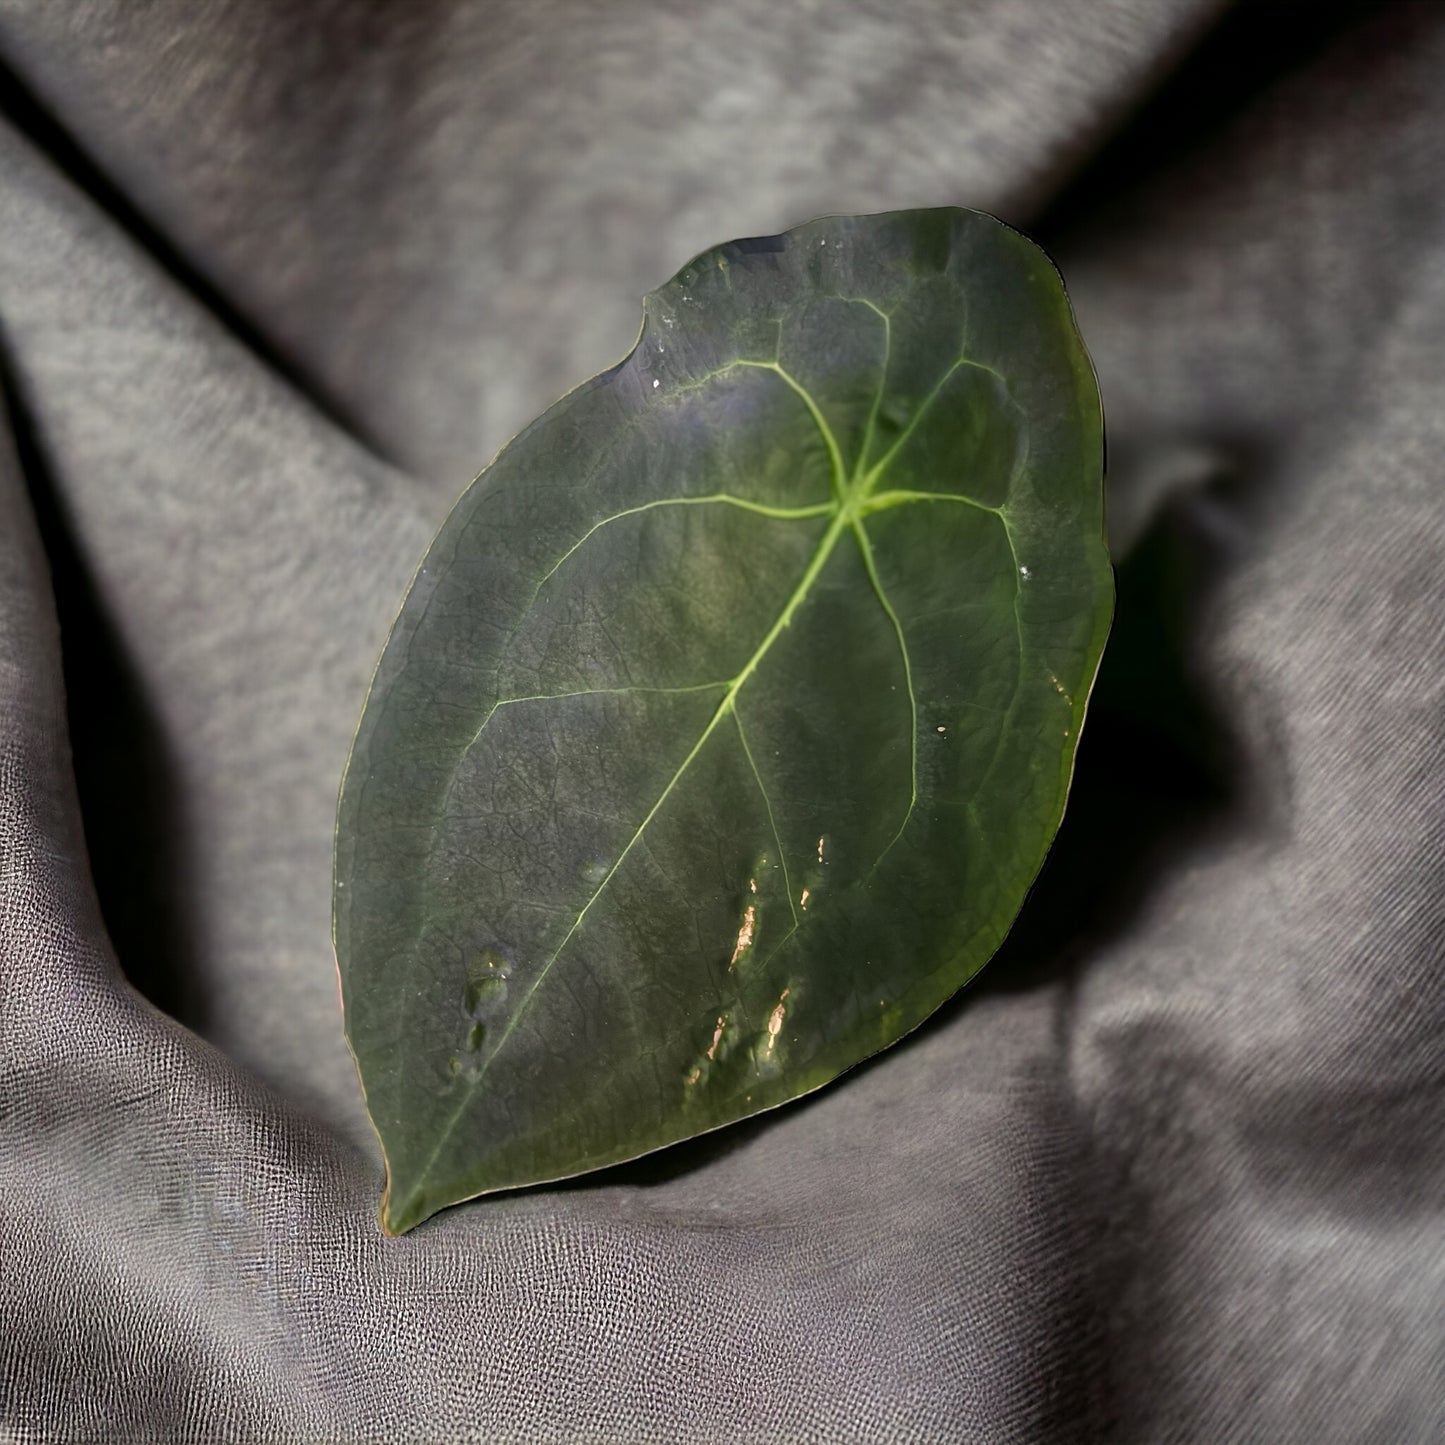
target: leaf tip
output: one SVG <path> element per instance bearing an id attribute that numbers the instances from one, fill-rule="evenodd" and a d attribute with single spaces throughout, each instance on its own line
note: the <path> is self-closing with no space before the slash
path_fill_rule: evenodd
<path id="1" fill-rule="evenodd" d="M 428 1201 L 425 1189 L 415 1188 L 409 1190 L 399 1202 L 394 1173 L 388 1161 L 385 1184 L 378 1212 L 378 1220 L 383 1233 L 390 1238 L 399 1238 L 434 1214 L 440 1206 Z"/>
<path id="2" fill-rule="evenodd" d="M 399 1238 L 421 1223 L 435 1211 L 427 1206 L 419 1193 L 414 1192 L 404 1204 L 398 1206 L 393 1204 L 389 1185 L 381 1201 L 379 1220 L 383 1233 L 390 1238 Z"/>

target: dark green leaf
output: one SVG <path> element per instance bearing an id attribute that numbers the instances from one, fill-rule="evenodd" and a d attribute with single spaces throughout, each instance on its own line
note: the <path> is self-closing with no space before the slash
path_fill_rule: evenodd
<path id="1" fill-rule="evenodd" d="M 1113 599 L 1102 528 L 1102 431 L 1097 389 L 1056 271 L 1028 240 L 978 212 L 938 210 L 818 221 L 773 239 L 721 245 L 646 299 L 642 335 L 628 359 L 564 398 L 508 446 L 461 500 L 427 554 L 381 660 L 341 793 L 334 923 L 349 1035 L 389 1168 L 384 1226 L 399 1233 L 456 1200 L 619 1162 L 812 1091 L 913 1028 L 984 964 L 1008 930 L 1058 825 Z"/>

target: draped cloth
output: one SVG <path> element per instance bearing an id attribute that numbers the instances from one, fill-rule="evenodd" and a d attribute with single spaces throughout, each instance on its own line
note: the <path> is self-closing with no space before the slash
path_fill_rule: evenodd
<path id="1" fill-rule="evenodd" d="M 1445 1014 L 1441 740 L 1445 667 L 1445 9 L 1434 4 L 1031 0 L 736 0 L 720 7 L 618 0 L 286 4 L 286 0 L 0 0 L 0 1319 L 0 1437 L 17 1441 L 420 1440 L 1425 1441 L 1445 1433 Z M 1013 935 L 982 977 L 911 1038 L 798 1106 L 595 1177 L 461 1205 L 395 1241 L 379 1232 L 380 1159 L 342 1036 L 329 931 L 330 839 L 338 780 L 371 670 L 410 574 L 449 504 L 508 435 L 633 342 L 641 296 L 709 244 L 839 213 L 944 204 L 985 208 L 1041 239 L 1064 270 L 1105 394 L 1119 612 L 1080 753 L 1069 817 Z"/>

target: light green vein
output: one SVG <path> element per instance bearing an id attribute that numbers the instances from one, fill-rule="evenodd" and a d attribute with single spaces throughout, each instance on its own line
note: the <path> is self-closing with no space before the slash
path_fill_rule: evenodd
<path id="1" fill-rule="evenodd" d="M 1002 526 L 1012 561 L 1012 573 L 1014 589 L 1013 611 L 1020 653 L 1024 646 L 1022 617 L 1019 610 L 1025 573 L 1020 562 L 1006 506 L 991 506 L 961 494 L 924 492 L 903 490 L 893 490 L 867 497 L 858 507 L 859 514 L 864 516 L 899 506 L 921 503 L 952 502 L 996 517 Z"/>
<path id="2" fill-rule="evenodd" d="M 1002 505 L 993 507 L 961 494 L 895 490 L 871 496 L 861 505 L 860 512 L 867 514 L 902 505 L 919 503 L 954 502 L 997 517 L 1003 528 L 1012 563 L 1013 593 L 1013 613 L 1018 649 L 1018 668 L 1009 704 L 1004 710 L 989 763 L 966 805 L 967 812 L 976 829 L 982 829 L 977 813 L 976 798 L 990 782 L 1002 752 L 1003 741 L 1020 694 L 1025 646 L 1023 621 L 1020 609 L 1025 574 L 1019 559 L 1006 507 Z"/>
<path id="3" fill-rule="evenodd" d="M 1023 682 L 1023 652 L 1021 646 L 1015 680 L 1008 705 L 1003 711 L 989 763 L 966 801 L 965 811 L 980 838 L 987 838 L 978 811 L 978 799 L 985 794 L 1002 755 L 1003 749 L 1022 690 Z"/>
<path id="4" fill-rule="evenodd" d="M 637 694 L 662 695 L 679 695 L 725 688 L 729 685 L 726 678 L 692 685 L 669 686 L 630 685 L 625 687 L 593 688 L 564 692 L 513 697 L 498 700 L 493 706 L 492 711 L 508 706 L 524 703 L 553 701 L 595 696 L 625 696 Z"/>
<path id="5" fill-rule="evenodd" d="M 777 361 L 740 360 L 733 364 L 740 367 L 772 371 L 780 377 L 800 398 L 810 413 L 825 444 L 831 461 L 835 496 L 842 499 L 845 476 L 845 469 L 840 448 L 832 429 L 811 393 L 800 383 Z"/>
<path id="6" fill-rule="evenodd" d="M 534 586 L 531 596 L 522 610 L 499 651 L 503 656 L 508 651 L 522 624 L 531 613 L 544 586 L 587 541 L 603 528 L 616 521 L 662 507 L 682 505 L 728 505 L 778 520 L 798 520 L 834 514 L 837 504 L 826 502 L 799 508 L 777 508 L 721 492 L 695 497 L 662 498 L 621 511 L 599 520 L 560 556 Z M 502 699 L 492 705 L 464 749 L 463 756 L 475 747 L 498 708 L 517 701 L 546 700 L 539 697 L 535 699 Z M 637 688 L 617 688 L 617 692 L 638 691 L 669 692 L 693 689 Z M 695 690 L 728 685 L 724 682 L 699 684 Z M 452 791 L 450 786 L 442 802 L 444 806 Z"/>
<path id="7" fill-rule="evenodd" d="M 885 342 L 884 353 L 879 369 L 878 383 L 855 464 L 852 481 L 855 487 L 861 478 L 875 435 L 877 420 L 886 389 L 888 368 L 891 360 L 892 340 L 891 315 L 867 298 L 846 297 L 841 299 L 852 304 L 861 305 L 872 311 L 883 321 Z"/>
<path id="8" fill-rule="evenodd" d="M 729 680 L 721 679 L 692 685 L 668 686 L 629 685 L 625 687 L 584 689 L 557 693 L 529 695 L 499 699 L 492 704 L 462 751 L 464 757 L 473 750 L 496 713 L 502 708 L 524 703 L 555 701 L 594 696 L 652 695 L 657 696 L 681 695 L 728 688 Z M 438 812 L 444 813 L 460 773 L 458 767 L 442 799 Z"/>
<path id="9" fill-rule="evenodd" d="M 975 369 L 993 377 L 1008 394 L 1008 384 L 1002 374 L 992 367 L 967 357 L 960 357 L 948 367 L 938 381 L 919 405 L 913 416 L 890 448 L 862 478 L 861 484 L 864 492 L 871 492 L 886 471 L 893 459 L 911 438 L 952 377 L 961 369 Z"/>
<path id="10" fill-rule="evenodd" d="M 894 834 L 873 865 L 875 869 L 901 836 L 915 810 L 918 794 L 918 740 L 919 736 L 918 707 L 908 646 L 902 623 L 885 590 L 878 572 L 869 539 L 861 519 L 854 519 L 851 524 L 867 574 L 877 597 L 895 632 L 901 656 L 910 711 L 910 796 L 903 818 Z"/>
<path id="11" fill-rule="evenodd" d="M 795 913 L 793 923 L 761 961 L 753 966 L 756 973 L 766 978 L 769 966 L 773 960 L 799 931 L 801 923 Z"/>
<path id="12" fill-rule="evenodd" d="M 1007 521 L 1003 506 L 993 506 L 961 494 L 896 489 L 870 495 L 860 506 L 860 513 L 866 515 L 904 505 L 919 503 L 952 502 L 998 516 Z"/>
<path id="13" fill-rule="evenodd" d="M 798 508 L 781 508 L 755 502 L 726 493 L 715 493 L 694 497 L 662 498 L 617 512 L 596 522 L 552 564 L 535 585 L 530 598 L 508 635 L 501 652 L 508 650 L 522 623 L 531 612 L 543 588 L 578 550 L 601 529 L 624 518 L 664 507 L 682 505 L 726 505 L 778 520 L 801 520 L 837 514 L 837 502 L 825 502 Z M 498 707 L 518 698 L 496 702 L 488 711 L 464 750 L 464 755 L 476 745 Z M 831 436 L 815 407 L 813 413 L 825 431 L 825 436 Z M 698 690 L 715 685 L 726 686 L 726 684 L 700 684 Z M 801 390 L 791 379 L 784 377 L 795 390 Z M 637 689 L 662 692 L 669 689 Z M 736 364 L 747 365 L 763 364 L 742 362 Z M 775 369 L 771 363 L 766 369 Z"/>
<path id="14" fill-rule="evenodd" d="M 749 744 L 737 706 L 734 701 L 733 717 L 741 745 L 758 786 L 759 792 L 765 807 L 783 873 L 785 890 L 795 928 L 799 920 L 792 894 L 792 887 L 784 849 L 769 795 Z"/>
<path id="15" fill-rule="evenodd" d="M 798 520 L 826 515 L 835 511 L 835 503 L 827 502 L 799 508 L 779 508 L 724 493 L 717 493 L 694 497 L 661 498 L 626 509 L 599 520 L 570 547 L 539 580 L 533 598 L 540 593 L 541 587 L 593 536 L 601 529 L 625 518 L 668 506 L 713 505 L 727 505 L 777 520 Z"/>

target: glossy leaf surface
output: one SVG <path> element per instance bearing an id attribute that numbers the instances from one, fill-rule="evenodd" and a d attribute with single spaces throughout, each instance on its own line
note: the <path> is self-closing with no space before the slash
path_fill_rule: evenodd
<path id="1" fill-rule="evenodd" d="M 379 666 L 343 787 L 338 830 L 335 927 L 349 1037 L 388 1164 L 384 1225 L 399 1233 L 446 1205 L 490 1190 L 556 1179 L 635 1156 L 807 1093 L 913 1028 L 985 963 L 1008 929 L 1055 833 L 1113 600 L 1102 522 L 1102 430 L 1097 388 L 1056 271 L 1036 246 L 989 217 L 956 209 L 820 220 L 778 237 L 719 246 L 649 297 L 633 354 L 563 399 L 509 445 L 456 505 L 418 573 Z"/>

